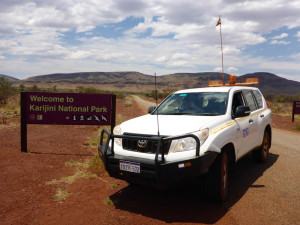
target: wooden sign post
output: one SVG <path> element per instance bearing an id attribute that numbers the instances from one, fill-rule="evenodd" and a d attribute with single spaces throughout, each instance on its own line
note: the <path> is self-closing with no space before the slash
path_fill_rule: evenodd
<path id="1" fill-rule="evenodd" d="M 300 114 L 300 101 L 294 101 L 293 104 L 292 121 L 293 123 L 294 121 L 294 115 L 296 114 Z"/>

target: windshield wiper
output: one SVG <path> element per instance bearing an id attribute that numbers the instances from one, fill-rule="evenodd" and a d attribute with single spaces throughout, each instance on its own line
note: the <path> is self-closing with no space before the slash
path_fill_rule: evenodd
<path id="1" fill-rule="evenodd" d="M 200 115 L 203 116 L 201 115 L 206 116 L 219 116 L 219 114 L 207 113 L 201 113 L 197 115 Z"/>
<path id="2" fill-rule="evenodd" d="M 179 112 L 176 112 L 172 113 L 161 113 L 158 115 L 189 115 L 204 116 L 219 116 L 219 114 L 207 113 L 195 113 Z"/>
<path id="3" fill-rule="evenodd" d="M 176 112 L 174 113 L 163 113 L 158 115 L 182 115 L 191 114 L 189 113 Z"/>
<path id="4" fill-rule="evenodd" d="M 168 113 L 158 114 L 161 115 L 200 115 L 197 113 L 189 113 L 181 112 L 178 112 L 174 113 Z"/>

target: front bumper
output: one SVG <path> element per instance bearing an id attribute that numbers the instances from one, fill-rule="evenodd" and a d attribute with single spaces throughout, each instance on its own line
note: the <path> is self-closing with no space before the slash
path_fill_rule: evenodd
<path id="1" fill-rule="evenodd" d="M 118 135 L 114 135 L 105 130 L 103 130 L 101 134 L 98 150 L 100 156 L 110 176 L 133 183 L 137 183 L 149 186 L 158 187 L 165 187 L 174 183 L 181 182 L 188 179 L 200 176 L 214 161 L 218 153 L 214 152 L 207 152 L 204 156 L 199 156 L 200 148 L 200 143 L 198 138 L 192 134 L 173 137 L 142 137 L 142 139 L 157 140 L 158 142 L 157 148 L 154 160 L 124 156 L 115 154 L 113 149 L 114 138 L 128 138 L 128 136 Z M 181 139 L 179 138 L 191 137 L 195 139 L 197 144 L 195 157 L 187 160 L 172 162 L 166 162 L 164 159 L 164 151 L 160 148 L 162 142 L 168 140 Z M 138 173 L 121 170 L 120 163 L 125 162 L 139 165 L 139 171 Z M 103 139 L 105 133 L 108 137 L 105 144 L 103 144 Z M 141 139 L 141 136 L 132 136 L 129 138 L 137 139 Z M 111 146 L 108 145 L 111 141 Z"/>

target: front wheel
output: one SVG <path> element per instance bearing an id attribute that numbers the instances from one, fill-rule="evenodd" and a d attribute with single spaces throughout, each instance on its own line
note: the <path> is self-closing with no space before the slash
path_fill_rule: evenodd
<path id="1" fill-rule="evenodd" d="M 223 202 L 227 199 L 228 193 L 229 172 L 228 160 L 228 156 L 225 150 L 220 154 L 219 154 L 212 166 L 211 169 L 209 176 L 210 184 L 209 183 L 210 186 L 212 198 L 218 202 Z"/>
<path id="2" fill-rule="evenodd" d="M 270 141 L 270 137 L 269 133 L 265 131 L 264 134 L 263 141 L 260 148 L 258 150 L 254 150 L 253 152 L 253 156 L 255 160 L 259 162 L 263 162 L 267 161 L 269 155 Z"/>

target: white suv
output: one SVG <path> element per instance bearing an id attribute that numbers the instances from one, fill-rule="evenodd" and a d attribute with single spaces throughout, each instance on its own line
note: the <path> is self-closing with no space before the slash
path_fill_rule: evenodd
<path id="1" fill-rule="evenodd" d="M 267 161 L 271 140 L 271 111 L 260 91 L 253 87 L 246 87 L 231 86 L 227 87 L 216 87 L 181 90 L 170 95 L 157 107 L 150 107 L 147 115 L 129 120 L 115 127 L 112 135 L 106 130 L 102 130 L 99 148 L 99 153 L 105 165 L 106 169 L 111 176 L 131 182 L 160 187 L 165 187 L 171 184 L 199 176 L 204 173 L 210 173 L 208 177 L 215 197 L 219 201 L 225 201 L 228 191 L 228 178 L 229 168 L 234 166 L 235 162 L 252 150 L 255 159 L 262 162 Z M 103 142 L 105 134 L 108 136 L 107 141 Z"/>

